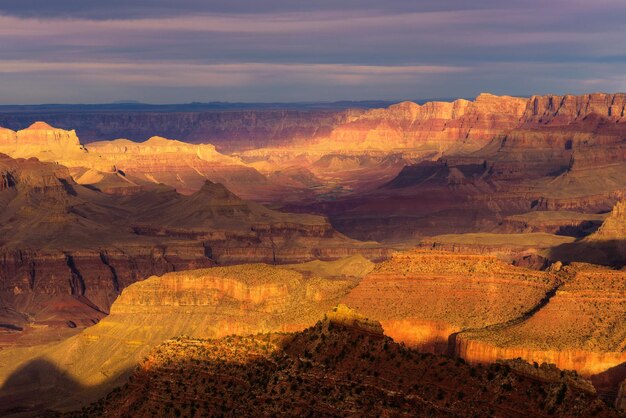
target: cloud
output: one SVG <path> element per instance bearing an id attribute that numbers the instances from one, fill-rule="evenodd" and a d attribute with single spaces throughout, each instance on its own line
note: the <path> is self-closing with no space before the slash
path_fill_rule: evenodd
<path id="1" fill-rule="evenodd" d="M 401 98 L 472 96 L 483 89 L 508 93 L 540 92 L 547 88 L 575 91 L 586 86 L 609 90 L 623 87 L 623 80 L 614 75 L 626 73 L 626 44 L 618 41 L 626 38 L 626 2 L 615 0 L 582 1 L 576 0 L 527 0 L 495 1 L 427 0 L 423 1 L 323 0 L 177 0 L 110 0 L 104 3 L 79 0 L 25 0 L 0 4 L 0 67 L 2 100 L 55 101 L 81 100 L 100 101 L 114 93 L 137 94 L 159 102 L 202 100 L 201 94 L 217 99 L 258 100 L 292 100 L 358 98 Z M 40 100 L 36 92 L 20 95 L 18 88 L 38 87 Z"/>
<path id="2" fill-rule="evenodd" d="M 63 17 L 84 18 L 99 20 L 189 15 L 200 14 L 249 14 L 295 12 L 306 13 L 323 11 L 330 12 L 362 10 L 376 11 L 380 14 L 391 12 L 401 13 L 413 11 L 423 11 L 475 10 L 494 7 L 507 8 L 506 3 L 499 0 L 485 0 L 469 2 L 465 0 L 421 0 L 417 3 L 413 0 L 396 0 L 384 2 L 377 0 L 262 0 L 178 0 L 174 2 L 170 0 L 109 0 L 102 2 L 79 0 L 21 0 L 0 3 L 0 14 L 22 17 L 41 17 L 46 18 Z M 526 6 L 537 4 L 540 0 L 526 0 Z"/>
<path id="3" fill-rule="evenodd" d="M 423 75 L 454 73 L 465 71 L 463 67 L 417 65 L 405 66 L 374 66 L 331 64 L 282 64 L 262 63 L 204 64 L 173 62 L 164 62 L 155 67 L 152 63 L 122 62 L 115 63 L 107 62 L 47 62 L 12 60 L 0 61 L 0 74 L 13 74 L 26 75 L 30 73 L 41 73 L 72 74 L 73 78 L 89 81 L 148 86 L 238 86 L 257 83 L 259 80 L 276 83 L 281 82 L 355 84 L 370 82 L 388 83 L 388 79 L 393 81 L 410 80 Z"/>

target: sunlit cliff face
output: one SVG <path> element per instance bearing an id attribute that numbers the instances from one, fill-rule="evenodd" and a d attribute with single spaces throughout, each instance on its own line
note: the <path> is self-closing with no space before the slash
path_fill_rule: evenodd
<path id="1" fill-rule="evenodd" d="M 152 347 L 173 336 L 184 335 L 200 338 L 215 338 L 233 334 L 244 335 L 266 332 L 301 330 L 313 324 L 357 283 L 359 277 L 371 270 L 373 264 L 359 255 L 348 259 L 325 263 L 317 262 L 301 264 L 286 268 L 259 264 L 237 266 L 172 273 L 160 277 L 154 276 L 125 289 L 111 308 L 111 313 L 97 324 L 77 335 L 61 342 L 38 347 L 35 351 L 8 348 L 0 353 L 1 379 L 5 388 L 0 396 L 8 401 L 16 393 L 24 397 L 27 406 L 42 401 L 54 407 L 66 407 L 95 400 L 123 381 L 134 367 Z M 45 382 L 70 379 L 73 384 L 59 384 L 52 392 Z M 43 369 L 30 364 L 35 360 L 49 364 Z M 14 381 L 11 376 L 15 374 L 25 376 Z"/>
<path id="2" fill-rule="evenodd" d="M 594 387 L 573 372 L 564 372 L 546 364 L 535 367 L 520 360 L 484 367 L 471 367 L 460 360 L 420 353 L 400 345 L 384 335 L 381 324 L 365 317 L 343 305 L 338 305 L 313 326 L 294 334 L 259 334 L 247 337 L 230 336 L 215 340 L 207 340 L 182 337 L 169 340 L 151 350 L 125 386 L 77 413 L 107 415 L 124 411 L 136 414 L 179 414 L 186 413 L 217 414 L 220 410 L 246 413 L 253 409 L 264 414 L 313 413 L 350 410 L 354 413 L 402 413 L 425 416 L 451 412 L 480 414 L 484 411 L 510 411 L 522 406 L 525 412 L 549 408 L 554 412 L 597 410 L 610 412 L 602 403 L 593 397 Z M 507 390 L 496 395 L 505 383 Z"/>
<path id="3" fill-rule="evenodd" d="M 328 309 L 339 302 L 348 302 L 368 318 L 380 321 L 385 333 L 397 341 L 424 351 L 453 354 L 475 363 L 492 362 L 514 354 L 528 361 L 553 362 L 558 366 L 577 370 L 586 375 L 598 374 L 625 361 L 617 346 L 624 313 L 620 272 L 583 266 L 545 272 L 514 268 L 492 257 L 463 255 L 440 252 L 408 252 L 397 254 L 390 260 L 373 267 L 370 262 L 358 257 L 329 263 L 318 262 L 284 267 L 261 265 L 234 266 L 168 274 L 161 277 L 153 277 L 128 287 L 112 306 L 110 315 L 80 334 L 35 354 L 53 366 L 49 371 L 28 371 L 27 375 L 49 374 L 52 380 L 61 371 L 87 389 L 51 402 L 59 406 L 92 400 L 103 395 L 116 382 L 121 382 L 134 365 L 153 347 L 173 335 L 186 335 L 198 338 L 213 338 L 233 334 L 244 335 L 262 332 L 301 330 L 313 324 Z M 7 349 L 1 356 L 5 381 L 33 358 L 33 353 Z M 11 390 L 26 394 L 40 388 L 27 378 L 23 385 L 10 384 Z M 597 324 L 604 324 L 614 332 L 603 334 Z M 343 321 L 340 310 L 336 317 L 331 313 L 330 320 Z M 591 340 L 586 337 L 591 329 L 599 334 Z M 78 359 L 89 352 L 89 362 Z"/>

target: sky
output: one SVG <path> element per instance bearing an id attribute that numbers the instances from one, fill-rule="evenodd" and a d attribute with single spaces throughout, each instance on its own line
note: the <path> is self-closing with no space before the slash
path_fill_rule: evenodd
<path id="1" fill-rule="evenodd" d="M 525 96 L 552 93 L 626 92 L 626 0 L 178 0 L 0 0 L 0 104 L 71 103 L 102 103 L 130 100 L 152 103 L 176 103 L 222 101 L 241 102 L 273 102 L 474 97 L 481 92 Z"/>

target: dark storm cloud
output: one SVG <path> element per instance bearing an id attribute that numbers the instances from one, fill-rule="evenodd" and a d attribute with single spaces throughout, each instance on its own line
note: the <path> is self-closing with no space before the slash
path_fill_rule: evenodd
<path id="1" fill-rule="evenodd" d="M 296 0 L 164 1 L 111 0 L 104 2 L 68 0 L 0 2 L 0 102 L 95 102 L 125 99 L 165 102 L 224 100 L 266 101 L 283 100 L 390 99 L 471 96 L 483 91 L 514 94 L 626 90 L 626 2 L 614 0 L 587 2 L 573 0 L 479 1 L 300 1 Z"/>

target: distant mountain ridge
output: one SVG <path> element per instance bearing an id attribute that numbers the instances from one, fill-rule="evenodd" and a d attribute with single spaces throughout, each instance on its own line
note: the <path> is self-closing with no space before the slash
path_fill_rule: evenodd
<path id="1" fill-rule="evenodd" d="M 101 140 L 110 140 L 118 138 L 129 138 L 136 141 L 143 141 L 155 135 L 179 139 L 191 143 L 212 142 L 221 150 L 228 151 L 286 144 L 293 138 L 312 138 L 328 134 L 336 126 L 348 121 L 350 117 L 371 109 L 388 107 L 398 101 L 371 100 L 365 101 L 313 102 L 289 103 L 236 103 L 222 102 L 175 104 L 116 103 L 102 104 L 51 104 L 29 105 L 0 105 L 0 126 L 15 130 L 20 129 L 42 119 L 56 127 L 69 130 L 74 129 L 85 143 Z M 418 104 L 427 100 L 416 100 Z"/>

